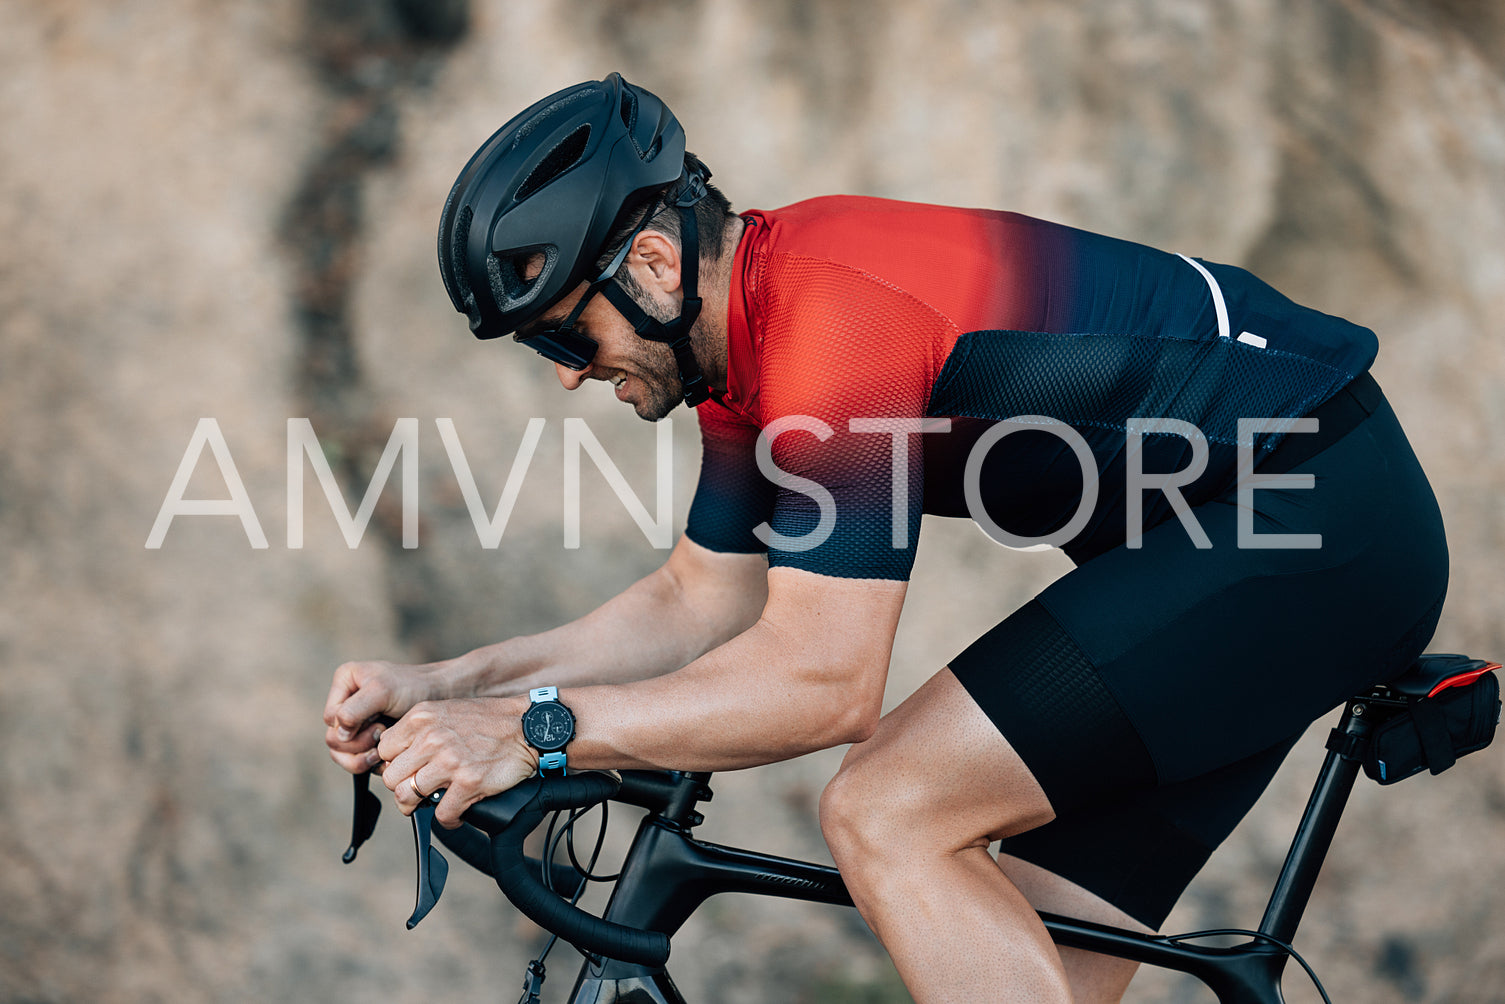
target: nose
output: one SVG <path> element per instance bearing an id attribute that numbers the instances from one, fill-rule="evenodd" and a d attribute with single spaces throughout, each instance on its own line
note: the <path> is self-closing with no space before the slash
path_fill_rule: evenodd
<path id="1" fill-rule="evenodd" d="M 584 381 L 592 368 L 588 365 L 584 370 L 575 370 L 556 362 L 556 374 L 563 387 L 568 390 L 576 390 Z"/>

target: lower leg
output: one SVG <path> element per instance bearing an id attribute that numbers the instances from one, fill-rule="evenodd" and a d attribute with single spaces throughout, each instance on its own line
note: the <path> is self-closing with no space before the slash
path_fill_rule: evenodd
<path id="1" fill-rule="evenodd" d="M 1073 1000 L 1068 971 L 1063 969 L 1062 958 L 1029 902 L 998 868 L 984 845 L 952 853 L 909 856 L 902 862 L 871 863 L 880 874 L 869 874 L 851 884 L 860 912 L 884 946 L 917 1004 L 944 1002 L 1064 1002 Z"/>
<path id="2" fill-rule="evenodd" d="M 1025 897 L 1035 910 L 1145 933 L 1154 933 L 1151 929 L 1107 901 L 1079 886 L 1045 869 L 1016 857 L 1000 854 L 997 865 Z M 1058 948 L 1059 953 L 1075 1004 L 1114 1004 L 1121 1000 L 1138 967 L 1138 963 L 1072 948 Z"/>

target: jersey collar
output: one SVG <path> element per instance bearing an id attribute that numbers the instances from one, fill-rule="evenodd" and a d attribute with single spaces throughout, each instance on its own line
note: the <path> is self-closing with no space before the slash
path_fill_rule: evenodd
<path id="1" fill-rule="evenodd" d="M 733 263 L 727 318 L 727 387 L 720 403 L 733 412 L 756 423 L 758 395 L 757 362 L 759 346 L 754 330 L 756 322 L 754 298 L 770 228 L 764 214 L 755 210 L 741 214 L 747 225 L 737 246 Z"/>

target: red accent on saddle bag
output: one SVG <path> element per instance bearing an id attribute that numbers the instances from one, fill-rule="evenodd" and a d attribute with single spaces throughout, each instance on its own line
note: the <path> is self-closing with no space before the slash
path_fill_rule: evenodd
<path id="1" fill-rule="evenodd" d="M 1478 669 L 1451 677 L 1440 682 L 1427 694 L 1428 699 L 1434 697 L 1440 692 L 1448 688 L 1470 684 L 1484 674 L 1502 668 L 1500 663 L 1490 663 Z"/>

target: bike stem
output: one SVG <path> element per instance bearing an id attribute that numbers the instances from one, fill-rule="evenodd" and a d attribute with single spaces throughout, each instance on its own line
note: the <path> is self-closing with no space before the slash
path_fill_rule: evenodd
<path id="1" fill-rule="evenodd" d="M 711 772 L 686 772 L 681 775 L 669 798 L 667 805 L 660 813 L 660 818 L 670 826 L 687 831 L 704 821 L 695 808 L 699 801 L 709 801 L 713 796 L 708 784 Z"/>

